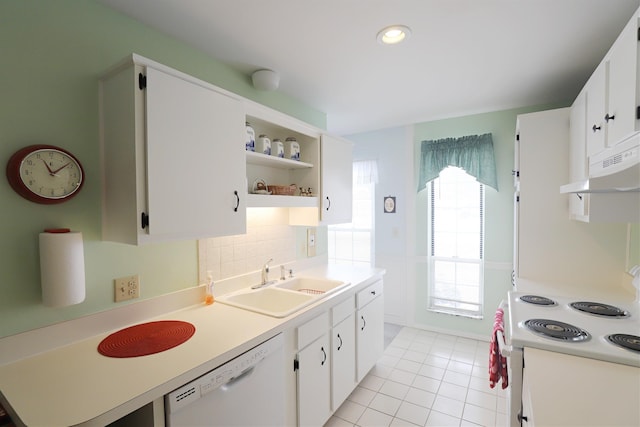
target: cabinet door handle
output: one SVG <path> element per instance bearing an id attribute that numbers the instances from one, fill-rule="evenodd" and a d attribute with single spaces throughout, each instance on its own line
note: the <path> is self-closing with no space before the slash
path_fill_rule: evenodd
<path id="1" fill-rule="evenodd" d="M 607 123 L 611 120 L 614 120 L 615 119 L 615 115 L 610 115 L 607 113 L 604 118 Z"/>
<path id="2" fill-rule="evenodd" d="M 321 365 L 324 365 L 327 359 L 327 357 L 326 353 L 323 346 L 322 348 L 321 346 L 321 350 L 323 355 L 323 359 L 321 363 Z"/>
<path id="3" fill-rule="evenodd" d="M 372 295 L 376 295 L 376 291 L 374 290 L 370 292 Z"/>
<path id="4" fill-rule="evenodd" d="M 601 130 L 601 126 L 597 126 L 594 124 L 592 128 L 592 129 L 594 133 L 600 130 Z"/>
<path id="5" fill-rule="evenodd" d="M 365 316 L 361 316 L 361 321 L 362 319 L 363 324 L 361 328 L 361 331 L 363 331 L 366 326 L 366 321 L 364 317 Z"/>
<path id="6" fill-rule="evenodd" d="M 582 194 L 578 193 L 575 193 L 577 197 L 579 200 L 583 200 L 583 198 Z"/>
<path id="7" fill-rule="evenodd" d="M 327 195 L 326 200 L 328 203 L 327 208 L 326 206 L 326 211 L 329 211 L 331 204 L 330 198 Z"/>
<path id="8" fill-rule="evenodd" d="M 239 194 L 238 196 L 238 191 L 234 191 L 234 195 L 236 196 L 236 205 L 234 209 L 234 212 L 237 212 L 239 207 L 240 201 Z"/>
<path id="9" fill-rule="evenodd" d="M 144 229 L 148 227 L 149 225 L 149 216 L 144 212 L 142 212 L 141 215 L 141 228 Z"/>
<path id="10" fill-rule="evenodd" d="M 339 340 L 339 344 L 337 348 L 338 352 L 340 350 L 343 344 L 343 341 L 339 333 L 338 332 L 337 337 Z"/>

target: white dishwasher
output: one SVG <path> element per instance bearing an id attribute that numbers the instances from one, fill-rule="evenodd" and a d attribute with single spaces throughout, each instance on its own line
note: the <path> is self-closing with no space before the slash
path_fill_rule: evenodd
<path id="1" fill-rule="evenodd" d="M 283 340 L 281 333 L 191 382 L 177 389 L 165 396 L 165 406 L 167 427 L 188 426 L 283 426 L 285 422 L 284 386 L 285 382 Z"/>

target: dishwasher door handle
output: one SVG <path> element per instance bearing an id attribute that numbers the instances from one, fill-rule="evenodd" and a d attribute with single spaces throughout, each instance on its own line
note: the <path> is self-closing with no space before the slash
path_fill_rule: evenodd
<path id="1" fill-rule="evenodd" d="M 232 377 L 227 383 L 223 384 L 220 388 L 224 391 L 226 391 L 230 389 L 239 382 L 243 380 L 246 377 L 253 373 L 254 370 L 256 366 L 253 366 L 246 369 L 237 376 L 236 377 Z"/>

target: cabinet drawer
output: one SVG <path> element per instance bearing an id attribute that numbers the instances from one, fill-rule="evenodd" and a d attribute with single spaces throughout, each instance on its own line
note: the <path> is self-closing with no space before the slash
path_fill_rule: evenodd
<path id="1" fill-rule="evenodd" d="M 353 296 L 340 303 L 331 309 L 332 315 L 332 326 L 335 326 L 350 315 L 354 311 L 355 307 L 354 300 Z"/>
<path id="2" fill-rule="evenodd" d="M 356 302 L 358 310 L 359 309 L 365 306 L 375 298 L 383 294 L 383 282 L 380 280 L 369 286 L 363 290 L 357 293 L 356 298 Z"/>
<path id="3" fill-rule="evenodd" d="M 329 313 L 325 312 L 297 328 L 297 348 L 298 350 L 302 349 L 319 337 L 329 329 Z"/>

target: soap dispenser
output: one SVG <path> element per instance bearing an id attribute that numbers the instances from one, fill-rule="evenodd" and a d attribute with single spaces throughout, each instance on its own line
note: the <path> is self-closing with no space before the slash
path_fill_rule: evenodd
<path id="1" fill-rule="evenodd" d="M 213 289 L 214 284 L 213 277 L 211 271 L 207 271 L 207 279 L 206 290 L 205 305 L 209 305 L 213 304 L 214 300 Z"/>

